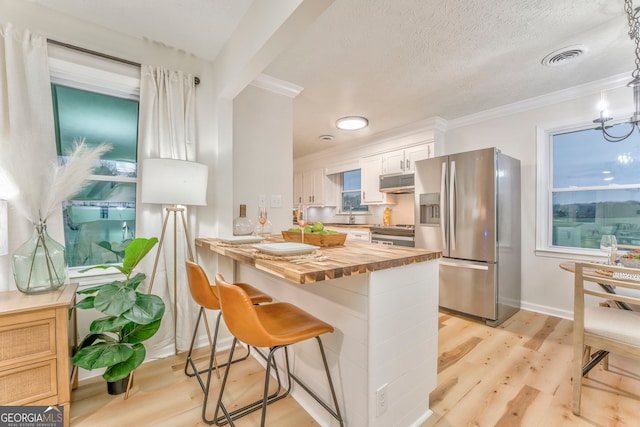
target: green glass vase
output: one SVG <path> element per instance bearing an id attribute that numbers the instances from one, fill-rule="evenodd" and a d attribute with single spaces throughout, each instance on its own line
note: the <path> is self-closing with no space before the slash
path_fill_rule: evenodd
<path id="1" fill-rule="evenodd" d="M 36 294 L 56 290 L 64 284 L 66 274 L 65 253 L 64 246 L 53 239 L 47 233 L 46 224 L 40 223 L 34 226 L 34 231 L 30 239 L 14 251 L 12 258 L 15 281 L 18 289 L 27 294 Z"/>

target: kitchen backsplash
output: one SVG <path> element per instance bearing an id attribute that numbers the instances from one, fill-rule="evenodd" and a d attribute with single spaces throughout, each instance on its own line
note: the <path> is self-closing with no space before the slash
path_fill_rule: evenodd
<path id="1" fill-rule="evenodd" d="M 386 207 L 391 208 L 391 225 L 402 224 L 415 224 L 414 215 L 414 194 L 399 194 L 395 196 L 396 204 L 390 205 L 370 205 L 368 214 L 358 213 L 354 214 L 356 224 L 381 224 L 383 212 Z M 325 223 L 348 223 L 348 214 L 342 214 L 336 215 L 337 208 L 333 207 L 310 207 L 308 210 L 309 221 L 314 222 L 318 221 Z"/>

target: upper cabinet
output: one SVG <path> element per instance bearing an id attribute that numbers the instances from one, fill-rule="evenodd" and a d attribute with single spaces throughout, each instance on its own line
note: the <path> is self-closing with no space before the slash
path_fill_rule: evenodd
<path id="1" fill-rule="evenodd" d="M 298 205 L 303 203 L 303 176 L 302 172 L 295 172 L 293 176 L 293 205 L 294 207 Z"/>
<path id="2" fill-rule="evenodd" d="M 325 167 L 306 170 L 302 172 L 294 172 L 293 181 L 293 207 L 303 204 L 311 206 L 335 206 L 340 203 L 340 172 L 361 168 L 361 203 L 373 205 L 378 204 L 396 204 L 394 194 L 380 192 L 380 175 L 399 173 L 415 173 L 415 162 L 424 159 L 434 156 L 434 142 L 408 146 L 404 148 L 386 152 L 381 152 L 357 159 L 343 159 L 337 164 L 331 164 Z"/>
<path id="3" fill-rule="evenodd" d="M 299 204 L 322 206 L 333 204 L 331 187 L 328 183 L 328 179 L 325 168 L 319 168 L 306 171 L 294 173 L 293 182 L 293 201 L 295 207 Z"/>
<path id="4" fill-rule="evenodd" d="M 425 159 L 433 156 L 433 143 L 428 143 L 389 152 L 382 154 L 382 174 L 407 173 L 413 173 L 415 170 L 415 163 L 416 161 Z"/>
<path id="5" fill-rule="evenodd" d="M 404 173 L 404 150 L 396 150 L 382 154 L 382 168 L 381 173 L 383 174 Z"/>
<path id="6" fill-rule="evenodd" d="M 362 191 L 361 204 L 375 204 L 392 203 L 391 195 L 379 191 L 380 181 L 380 176 L 382 173 L 383 155 L 374 155 L 362 159 L 361 166 L 361 189 Z"/>
<path id="7" fill-rule="evenodd" d="M 415 170 L 415 162 L 419 160 L 425 159 L 433 156 L 433 143 L 429 144 L 424 144 L 403 149 L 393 151 L 382 154 L 382 174 L 407 173 L 413 173 Z"/>

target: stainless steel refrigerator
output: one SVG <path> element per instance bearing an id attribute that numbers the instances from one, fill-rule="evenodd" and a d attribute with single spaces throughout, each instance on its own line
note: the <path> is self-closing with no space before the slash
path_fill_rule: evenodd
<path id="1" fill-rule="evenodd" d="M 443 254 L 439 268 L 439 305 L 444 308 L 482 318 L 491 326 L 497 326 L 520 309 L 521 292 L 520 205 L 520 161 L 505 155 L 495 147 L 417 161 L 415 165 L 415 194 L 416 208 L 415 247 L 442 250 Z"/>

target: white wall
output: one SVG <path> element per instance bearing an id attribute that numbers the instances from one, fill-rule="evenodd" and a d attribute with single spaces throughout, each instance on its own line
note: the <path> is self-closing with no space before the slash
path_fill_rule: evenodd
<path id="1" fill-rule="evenodd" d="M 274 233 L 290 227 L 292 215 L 293 181 L 292 159 L 293 155 L 293 103 L 290 97 L 253 86 L 248 86 L 233 101 L 233 206 L 234 218 L 238 216 L 240 204 L 247 204 L 247 215 L 256 225 L 257 219 L 259 194 L 266 195 L 268 216 Z M 271 195 L 281 196 L 282 206 L 278 208 L 271 207 Z"/>

